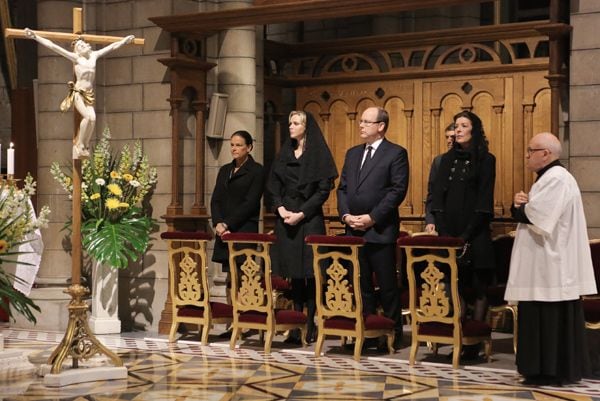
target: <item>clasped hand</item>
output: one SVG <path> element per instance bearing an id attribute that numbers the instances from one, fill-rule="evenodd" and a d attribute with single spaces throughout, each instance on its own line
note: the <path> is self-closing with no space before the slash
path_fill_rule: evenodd
<path id="1" fill-rule="evenodd" d="M 278 209 L 279 214 L 282 218 L 284 223 L 292 226 L 296 225 L 301 221 L 303 220 L 305 216 L 303 212 L 302 211 L 298 212 L 292 212 L 288 210 L 283 206 L 280 206 Z"/>
<path id="2" fill-rule="evenodd" d="M 222 223 L 218 223 L 215 228 L 216 234 L 217 236 L 221 237 L 221 236 L 230 232 L 226 226 L 226 225 Z"/>
<path id="3" fill-rule="evenodd" d="M 361 231 L 365 231 L 374 225 L 375 223 L 369 214 L 355 215 L 350 215 L 350 214 L 345 217 L 345 221 L 347 225 L 351 227 L 352 229 Z"/>
<path id="4" fill-rule="evenodd" d="M 517 208 L 524 204 L 528 203 L 528 194 L 522 191 L 520 191 L 514 195 L 514 207 Z"/>

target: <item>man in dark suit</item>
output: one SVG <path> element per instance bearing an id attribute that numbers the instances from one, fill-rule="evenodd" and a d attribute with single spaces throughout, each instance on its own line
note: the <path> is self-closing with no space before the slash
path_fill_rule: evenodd
<path id="1" fill-rule="evenodd" d="M 380 301 L 386 317 L 393 319 L 396 323 L 396 335 L 394 347 L 400 349 L 402 341 L 402 331 L 401 308 L 396 272 L 396 242 L 399 232 L 400 221 L 398 207 L 404 199 L 407 191 L 409 175 L 409 168 L 407 152 L 404 148 L 385 139 L 385 135 L 389 124 L 389 115 L 385 109 L 377 107 L 370 107 L 363 112 L 360 122 L 360 135 L 365 143 L 351 148 L 347 151 L 337 192 L 338 200 L 338 209 L 342 222 L 346 224 L 346 234 L 363 237 L 366 242 L 359 255 L 361 271 L 361 285 L 364 313 L 375 313 L 377 304 L 372 278 L 374 272 L 380 289 Z"/>

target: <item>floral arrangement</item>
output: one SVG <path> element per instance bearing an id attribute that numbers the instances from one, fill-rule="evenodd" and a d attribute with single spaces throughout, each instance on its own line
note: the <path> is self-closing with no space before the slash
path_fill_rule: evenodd
<path id="1" fill-rule="evenodd" d="M 149 166 L 147 155 L 143 153 L 141 143 L 136 141 L 132 152 L 129 145 L 124 145 L 118 155 L 111 151 L 109 130 L 105 129 L 101 139 L 93 149 L 91 158 L 83 161 L 82 166 L 81 200 L 82 208 L 82 247 L 93 260 L 118 268 L 126 268 L 130 261 L 136 261 L 146 250 L 149 244 L 153 221 L 142 207 L 142 203 L 149 195 L 157 180 L 156 169 Z M 73 190 L 72 179 L 56 162 L 51 165 L 51 174 L 72 197 Z"/>
<path id="2" fill-rule="evenodd" d="M 24 181 L 23 190 L 11 185 L 2 186 L 0 197 L 0 308 L 6 311 L 8 315 L 12 316 L 11 310 L 5 300 L 9 300 L 15 311 L 23 315 L 30 321 L 35 322 L 36 320 L 32 310 L 40 311 L 39 307 L 34 304 L 28 297 L 13 288 L 13 282 L 21 280 L 7 272 L 1 266 L 5 263 L 16 263 L 28 265 L 28 263 L 17 261 L 18 255 L 25 253 L 18 250 L 19 246 L 30 241 L 30 237 L 41 227 L 46 227 L 50 210 L 47 206 L 43 206 L 37 218 L 31 207 L 30 198 L 36 191 L 36 184 L 32 177 L 28 174 Z"/>

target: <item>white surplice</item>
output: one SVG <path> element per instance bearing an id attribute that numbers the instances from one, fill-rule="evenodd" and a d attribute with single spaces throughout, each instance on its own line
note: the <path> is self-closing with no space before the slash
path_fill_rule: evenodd
<path id="1" fill-rule="evenodd" d="M 585 218 L 580 191 L 574 177 L 562 166 L 554 166 L 547 170 L 533 185 L 529 193 L 529 201 L 525 207 L 525 214 L 532 224 L 519 223 L 511 257 L 510 271 L 505 296 L 506 301 L 562 301 L 579 299 L 580 295 L 596 294 L 596 287 Z"/>

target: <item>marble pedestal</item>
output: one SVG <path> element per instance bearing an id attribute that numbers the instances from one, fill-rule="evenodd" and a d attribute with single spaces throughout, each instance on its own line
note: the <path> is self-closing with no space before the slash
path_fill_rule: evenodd
<path id="1" fill-rule="evenodd" d="M 93 267 L 92 282 L 91 316 L 88 321 L 90 329 L 94 334 L 112 334 L 121 332 L 121 322 L 118 316 L 118 282 L 119 270 L 101 263 L 95 262 Z"/>

